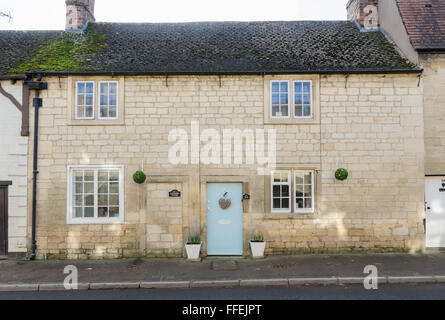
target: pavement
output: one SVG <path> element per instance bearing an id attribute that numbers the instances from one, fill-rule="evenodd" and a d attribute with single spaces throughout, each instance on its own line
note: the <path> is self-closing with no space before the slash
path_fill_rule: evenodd
<path id="1" fill-rule="evenodd" d="M 158 259 L 150 258 L 138 259 L 90 260 L 0 261 L 0 291 L 48 291 L 65 290 L 63 282 L 67 274 L 64 274 L 64 268 L 70 264 L 78 269 L 78 290 L 119 289 L 156 288 L 193 288 L 291 286 L 308 285 L 342 285 L 363 283 L 365 277 L 364 268 L 370 264 L 378 269 L 379 284 L 392 283 L 445 283 L 445 253 L 438 252 L 426 254 L 391 253 L 377 254 L 310 254 L 286 256 L 271 256 L 261 259 L 225 257 L 209 257 L 197 262 L 192 262 L 185 259 L 167 258 Z"/>

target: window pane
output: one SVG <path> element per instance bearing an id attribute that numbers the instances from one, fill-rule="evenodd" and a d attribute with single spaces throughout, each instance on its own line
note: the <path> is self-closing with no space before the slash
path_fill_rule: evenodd
<path id="1" fill-rule="evenodd" d="M 109 115 L 107 115 L 111 118 L 115 118 L 117 115 L 116 111 L 116 107 L 115 106 L 111 106 L 110 108 L 109 106 Z"/>
<path id="2" fill-rule="evenodd" d="M 85 181 L 94 181 L 94 171 L 91 171 L 89 170 L 84 172 L 84 177 Z"/>
<path id="3" fill-rule="evenodd" d="M 312 208 L 312 198 L 305 198 L 304 201 L 305 199 L 304 203 L 305 201 L 305 208 Z"/>
<path id="4" fill-rule="evenodd" d="M 288 83 L 286 82 L 281 82 L 280 85 L 280 92 L 288 92 Z"/>
<path id="5" fill-rule="evenodd" d="M 74 171 L 73 173 L 74 177 L 74 181 L 76 182 L 83 181 L 83 171 Z"/>
<path id="6" fill-rule="evenodd" d="M 312 190 L 311 185 L 305 185 L 304 188 L 304 196 L 307 197 L 311 197 Z"/>
<path id="7" fill-rule="evenodd" d="M 278 104 L 279 102 L 279 95 L 275 93 L 276 94 L 272 94 L 272 104 Z"/>
<path id="8" fill-rule="evenodd" d="M 295 116 L 297 117 L 301 117 L 303 115 L 302 106 L 300 105 L 296 105 L 295 108 Z"/>
<path id="9" fill-rule="evenodd" d="M 78 81 L 77 86 L 78 93 L 84 93 L 85 91 L 85 83 L 81 82 L 79 82 Z"/>
<path id="10" fill-rule="evenodd" d="M 295 176 L 295 183 L 298 184 L 303 184 L 303 173 L 296 173 Z"/>
<path id="11" fill-rule="evenodd" d="M 108 83 L 100 83 L 100 93 L 103 94 L 107 94 L 108 92 Z"/>
<path id="12" fill-rule="evenodd" d="M 83 192 L 83 184 L 78 182 L 76 183 L 74 183 L 74 192 L 75 194 L 79 194 Z"/>
<path id="13" fill-rule="evenodd" d="M 101 206 L 108 206 L 108 195 L 98 195 L 98 205 Z"/>
<path id="14" fill-rule="evenodd" d="M 272 82 L 272 92 L 278 92 L 279 90 L 279 83 L 277 82 Z"/>
<path id="15" fill-rule="evenodd" d="M 312 182 L 312 174 L 310 171 L 309 173 L 305 173 L 304 176 L 304 183 L 307 184 L 311 184 Z"/>
<path id="16" fill-rule="evenodd" d="M 100 103 L 103 107 L 104 106 L 108 105 L 108 96 L 102 95 L 100 95 Z"/>
<path id="17" fill-rule="evenodd" d="M 108 117 L 108 109 L 105 107 L 101 106 L 100 109 L 100 117 Z"/>
<path id="18" fill-rule="evenodd" d="M 289 197 L 289 186 L 287 185 L 283 185 L 281 186 L 282 188 L 282 196 L 285 197 Z"/>
<path id="19" fill-rule="evenodd" d="M 302 91 L 302 83 L 300 82 L 295 82 L 294 85 L 294 91 L 296 95 L 301 93 Z"/>
<path id="20" fill-rule="evenodd" d="M 93 108 L 92 106 L 88 106 L 87 108 L 86 106 L 86 110 L 85 117 L 92 117 L 93 115 Z"/>
<path id="21" fill-rule="evenodd" d="M 287 106 L 285 107 L 283 109 L 283 106 L 281 110 L 283 118 L 284 116 L 288 116 L 288 110 Z"/>
<path id="22" fill-rule="evenodd" d="M 119 183 L 115 183 L 111 182 L 109 185 L 109 190 L 110 188 L 109 192 L 112 193 L 119 193 Z"/>
<path id="23" fill-rule="evenodd" d="M 87 94 L 85 100 L 85 105 L 90 106 L 94 105 L 93 104 L 93 95 L 91 94 Z"/>
<path id="24" fill-rule="evenodd" d="M 272 116 L 275 116 L 273 117 L 277 116 L 277 115 L 279 112 L 279 106 L 277 105 L 273 105 L 272 108 Z"/>
<path id="25" fill-rule="evenodd" d="M 281 193 L 280 190 L 280 186 L 278 185 L 274 185 L 273 188 L 273 197 L 280 197 Z"/>
<path id="26" fill-rule="evenodd" d="M 83 217 L 82 216 L 82 207 L 75 207 L 74 210 L 74 217 L 79 218 Z"/>
<path id="27" fill-rule="evenodd" d="M 76 117 L 78 118 L 82 118 L 84 117 L 85 107 L 77 107 L 76 112 Z"/>
<path id="28" fill-rule="evenodd" d="M 303 85 L 303 92 L 306 93 L 310 93 L 310 91 L 311 83 L 309 82 L 304 82 Z"/>
<path id="29" fill-rule="evenodd" d="M 109 103 L 110 105 L 114 105 L 114 107 L 117 103 L 116 95 L 110 95 L 109 98 Z"/>
<path id="30" fill-rule="evenodd" d="M 74 202 L 75 206 L 82 206 L 83 204 L 83 195 L 74 195 Z"/>
<path id="31" fill-rule="evenodd" d="M 108 181 L 108 171 L 106 171 L 100 170 L 98 173 L 98 180 L 101 181 Z"/>
<path id="32" fill-rule="evenodd" d="M 297 198 L 296 201 L 296 208 L 303 208 L 303 199 L 301 198 Z"/>
<path id="33" fill-rule="evenodd" d="M 78 95 L 77 98 L 77 104 L 80 106 L 85 105 L 85 99 L 84 95 Z"/>
<path id="34" fill-rule="evenodd" d="M 109 83 L 109 93 L 112 94 L 116 94 L 117 92 L 117 83 Z"/>
<path id="35" fill-rule="evenodd" d="M 118 206 L 119 204 L 119 195 L 109 195 L 109 205 L 114 206 Z"/>
<path id="36" fill-rule="evenodd" d="M 304 104 L 311 104 L 310 98 L 310 94 L 304 94 L 303 96 L 303 100 Z"/>
<path id="37" fill-rule="evenodd" d="M 113 181 L 119 181 L 119 171 L 115 170 L 111 170 L 110 173 L 110 179 L 108 180 Z"/>
<path id="38" fill-rule="evenodd" d="M 282 201 L 282 208 L 284 209 L 288 209 L 289 207 L 289 199 L 287 198 L 283 198 Z"/>
<path id="39" fill-rule="evenodd" d="M 85 195 L 85 206 L 94 206 L 94 195 L 92 194 L 88 195 Z"/>
<path id="40" fill-rule="evenodd" d="M 88 182 L 90 183 L 85 183 L 84 188 L 84 193 L 94 193 L 94 183 L 92 182 Z"/>
<path id="41" fill-rule="evenodd" d="M 311 106 L 309 105 L 305 105 L 304 108 L 304 116 L 311 116 Z"/>
<path id="42" fill-rule="evenodd" d="M 85 86 L 86 86 L 86 93 L 93 93 L 93 83 L 91 82 L 87 82 Z"/>
<path id="43" fill-rule="evenodd" d="M 286 94 L 281 94 L 280 97 L 280 103 L 283 104 L 287 105 L 288 103 L 288 95 Z"/>
<path id="44" fill-rule="evenodd" d="M 99 182 L 98 185 L 98 193 L 100 193 L 104 194 L 108 193 L 108 182 Z"/>
<path id="45" fill-rule="evenodd" d="M 110 207 L 109 210 L 109 216 L 112 217 L 118 217 L 119 215 L 119 207 Z"/>
<path id="46" fill-rule="evenodd" d="M 85 217 L 90 218 L 94 217 L 94 207 L 85 207 Z"/>
<path id="47" fill-rule="evenodd" d="M 106 207 L 99 207 L 98 210 L 98 217 L 107 217 L 108 215 L 108 208 Z"/>
<path id="48" fill-rule="evenodd" d="M 295 105 L 301 105 L 303 103 L 302 96 L 301 94 L 296 94 L 295 97 Z"/>
<path id="49" fill-rule="evenodd" d="M 280 209 L 281 208 L 280 203 L 280 199 L 273 199 L 273 208 L 278 209 Z"/>

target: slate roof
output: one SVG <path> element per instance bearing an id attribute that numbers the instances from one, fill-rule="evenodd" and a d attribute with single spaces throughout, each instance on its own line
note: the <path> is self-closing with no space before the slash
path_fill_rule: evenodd
<path id="1" fill-rule="evenodd" d="M 62 32 L 36 32 L 0 31 L 0 74 L 7 74 L 25 62 L 33 59 L 40 62 L 26 71 L 44 70 L 48 75 L 52 72 L 71 73 L 77 72 L 86 73 L 144 74 L 210 74 L 313 73 L 417 72 L 417 68 L 399 55 L 381 32 L 360 32 L 354 23 L 345 21 L 274 21 L 272 22 L 213 22 L 179 23 L 90 23 L 85 34 L 77 34 Z M 73 39 L 76 44 L 89 33 L 102 35 L 105 43 L 96 50 L 75 50 L 75 58 L 83 63 L 81 68 L 76 70 L 50 63 L 58 60 L 54 53 L 42 53 L 47 45 L 66 38 Z M 64 53 L 56 52 L 60 57 Z"/>
<path id="2" fill-rule="evenodd" d="M 406 28 L 412 44 L 415 49 L 445 49 L 445 0 L 396 0 L 398 5 L 401 16 Z"/>

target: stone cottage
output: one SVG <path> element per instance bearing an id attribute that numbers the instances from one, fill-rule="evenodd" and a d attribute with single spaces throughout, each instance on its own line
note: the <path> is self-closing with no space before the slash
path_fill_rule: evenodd
<path id="1" fill-rule="evenodd" d="M 425 174 L 444 174 L 435 150 L 441 146 L 440 115 L 434 116 L 438 97 L 436 89 L 424 87 L 429 82 L 438 87 L 439 63 L 425 58 L 427 54 L 414 45 L 410 31 L 399 2 L 352 0 L 348 3 L 348 21 L 201 22 L 197 23 L 100 23 L 94 21 L 94 0 L 67 0 L 67 23 L 65 31 L 33 32 L 0 31 L 0 73 L 2 86 L 14 95 L 12 86 L 24 85 L 30 94 L 27 178 L 27 249 L 31 258 L 104 258 L 142 256 L 183 256 L 184 243 L 190 235 L 201 234 L 202 255 L 248 255 L 250 235 L 260 233 L 265 237 L 267 254 L 309 251 L 380 250 L 414 250 L 425 247 Z M 132 178 L 136 171 L 144 171 L 147 179 L 138 185 Z M 400 24 L 391 28 L 385 21 L 395 22 L 384 14 L 398 15 Z M 0 101 L 1 116 L 15 112 L 12 106 L 2 111 L 8 100 Z M 348 171 L 347 179 L 339 180 L 335 174 L 340 167 Z M 19 123 L 11 123 L 10 135 L 19 133 Z M 15 144 L 15 140 L 7 139 L 1 145 Z"/>

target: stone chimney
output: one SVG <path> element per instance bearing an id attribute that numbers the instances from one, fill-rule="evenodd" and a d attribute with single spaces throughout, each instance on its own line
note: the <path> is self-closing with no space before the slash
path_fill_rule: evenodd
<path id="1" fill-rule="evenodd" d="M 95 0 L 66 0 L 66 31 L 83 31 L 89 21 L 95 21 L 94 12 L 94 8 Z"/>
<path id="2" fill-rule="evenodd" d="M 379 0 L 349 0 L 347 7 L 347 19 L 350 21 L 356 22 L 359 27 L 362 31 L 371 31 L 379 29 L 379 15 L 378 11 L 379 7 Z"/>

